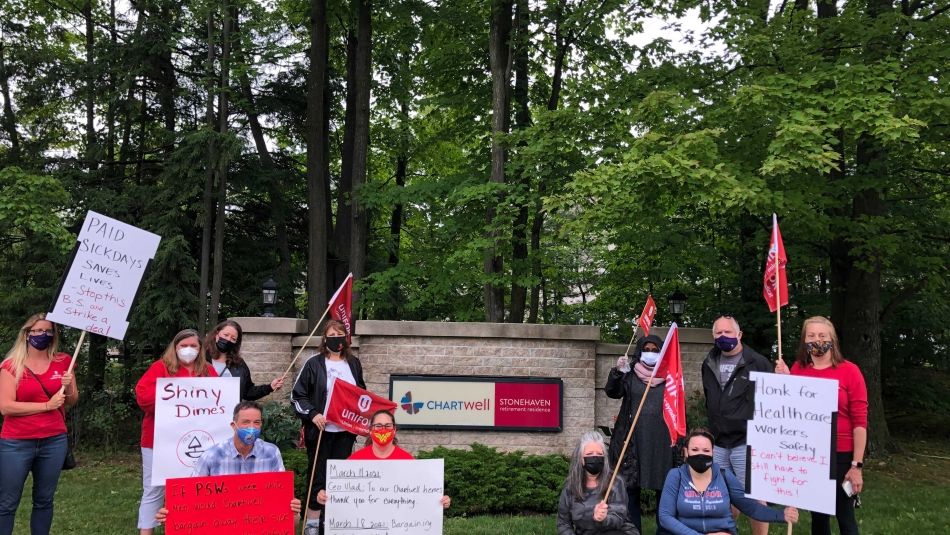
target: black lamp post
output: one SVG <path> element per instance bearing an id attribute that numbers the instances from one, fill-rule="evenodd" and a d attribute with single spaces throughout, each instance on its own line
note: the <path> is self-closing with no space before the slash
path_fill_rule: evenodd
<path id="1" fill-rule="evenodd" d="M 277 283 L 270 276 L 262 285 L 262 302 L 264 306 L 263 317 L 273 317 L 275 316 L 273 308 L 277 301 Z"/>
<path id="2" fill-rule="evenodd" d="M 678 324 L 681 322 L 682 316 L 685 312 L 687 296 L 678 289 L 667 297 L 670 309 L 670 313 Z"/>

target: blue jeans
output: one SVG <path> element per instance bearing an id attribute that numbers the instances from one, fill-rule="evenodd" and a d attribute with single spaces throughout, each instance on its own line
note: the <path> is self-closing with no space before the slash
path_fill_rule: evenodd
<path id="1" fill-rule="evenodd" d="M 68 449 L 67 434 L 63 434 L 41 439 L 0 439 L 0 535 L 12 535 L 15 517 L 28 473 L 33 471 L 32 512 L 30 524 L 31 535 L 49 535 L 53 516 L 53 501 L 62 466 Z"/>

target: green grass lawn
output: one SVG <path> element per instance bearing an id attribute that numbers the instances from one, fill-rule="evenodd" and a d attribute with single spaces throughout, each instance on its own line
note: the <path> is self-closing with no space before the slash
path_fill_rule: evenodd
<path id="1" fill-rule="evenodd" d="M 947 497 L 950 486 L 950 445 L 933 441 L 904 442 L 905 453 L 883 458 L 869 460 L 865 475 L 867 488 L 863 494 L 863 507 L 857 512 L 863 535 L 886 535 L 908 533 L 950 533 L 950 507 Z M 78 455 L 81 467 L 63 474 L 56 497 L 56 510 L 52 532 L 57 535 L 66 534 L 105 535 L 134 533 L 141 487 L 141 470 L 138 456 L 133 454 L 108 455 L 101 453 L 85 453 Z M 518 535 L 555 533 L 555 515 L 531 516 L 484 516 L 468 518 L 459 517 L 445 519 L 445 535 Z M 29 487 L 18 511 L 15 534 L 29 534 Z M 794 533 L 809 534 L 809 513 L 802 513 L 802 520 L 795 528 Z M 644 533 L 654 534 L 655 525 L 651 518 L 644 518 Z M 740 524 L 740 533 L 749 533 L 748 523 L 743 520 Z M 771 529 L 772 534 L 784 534 L 786 529 L 776 526 Z"/>

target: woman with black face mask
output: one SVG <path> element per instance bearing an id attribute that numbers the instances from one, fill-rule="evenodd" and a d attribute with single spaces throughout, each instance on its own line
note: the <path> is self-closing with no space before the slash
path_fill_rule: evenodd
<path id="1" fill-rule="evenodd" d="M 305 535 L 317 535 L 321 533 L 320 522 L 323 505 L 316 500 L 320 491 L 325 489 L 327 459 L 347 459 L 352 452 L 356 436 L 333 423 L 327 421 L 323 413 L 331 383 L 335 380 L 342 380 L 366 389 L 361 363 L 352 353 L 346 335 L 345 324 L 331 319 L 326 325 L 318 353 L 304 364 L 294 383 L 291 400 L 294 410 L 304 423 L 304 436 L 308 457 L 308 477 L 313 471 L 316 462 L 316 469 L 310 501 L 307 505 Z"/>
<path id="2" fill-rule="evenodd" d="M 206 360 L 215 370 L 220 377 L 240 377 L 240 395 L 241 401 L 255 401 L 281 388 L 284 382 L 283 375 L 272 380 L 270 384 L 255 385 L 251 378 L 249 367 L 240 354 L 243 332 L 241 327 L 237 322 L 230 320 L 224 320 L 208 333 L 204 340 L 204 352 Z"/>
<path id="3" fill-rule="evenodd" d="M 608 496 L 607 489 L 611 476 L 610 461 L 605 457 L 606 449 L 603 435 L 598 431 L 589 431 L 582 436 L 573 454 L 570 469 L 560 496 L 557 517 L 557 525 L 558 535 L 582 535 L 595 534 L 618 535 L 639 535 L 637 528 L 627 519 L 627 493 L 621 477 L 617 478 Z"/>
<path id="4" fill-rule="evenodd" d="M 737 528 L 730 509 L 732 505 L 751 518 L 762 522 L 777 523 L 798 522 L 798 509 L 789 506 L 782 511 L 763 505 L 754 500 L 745 497 L 743 487 L 732 472 L 720 469 L 713 461 L 713 435 L 705 428 L 696 428 L 688 434 L 685 452 L 686 463 L 669 471 L 659 502 L 659 516 L 662 529 L 677 535 L 737 535 Z"/>

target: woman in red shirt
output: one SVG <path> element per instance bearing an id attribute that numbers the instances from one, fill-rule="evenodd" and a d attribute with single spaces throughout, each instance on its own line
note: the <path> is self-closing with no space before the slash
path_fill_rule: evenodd
<path id="1" fill-rule="evenodd" d="M 4 417 L 0 438 L 0 535 L 10 535 L 13 531 L 15 516 L 28 472 L 33 474 L 33 503 L 30 523 L 32 535 L 49 534 L 52 521 L 54 495 L 67 450 L 65 411 L 78 402 L 78 390 L 72 373 L 67 373 L 71 358 L 66 354 L 56 352 L 58 341 L 58 328 L 41 313 L 32 316 L 24 323 L 15 343 L 0 366 L 0 412 Z"/>
<path id="2" fill-rule="evenodd" d="M 169 377 L 217 377 L 216 373 L 203 358 L 199 358 L 201 342 L 198 332 L 192 329 L 185 329 L 176 334 L 160 359 L 154 362 L 136 384 L 135 390 L 137 403 L 144 412 L 141 436 L 141 444 L 143 475 L 143 493 L 138 516 L 138 527 L 141 535 L 151 535 L 158 524 L 154 518 L 164 501 L 164 486 L 151 486 L 157 379 Z"/>
<path id="3" fill-rule="evenodd" d="M 838 381 L 838 404 L 836 450 L 836 515 L 841 535 L 858 535 L 859 531 L 854 510 L 854 499 L 843 491 L 842 484 L 848 481 L 855 495 L 863 490 L 863 460 L 867 443 L 867 427 L 868 399 L 866 385 L 860 369 L 853 363 L 843 357 L 834 325 L 826 317 L 814 316 L 805 320 L 795 362 L 790 370 L 781 359 L 776 366 L 776 372 L 809 377 L 833 379 Z M 812 535 L 831 535 L 830 515 L 812 512 Z"/>

